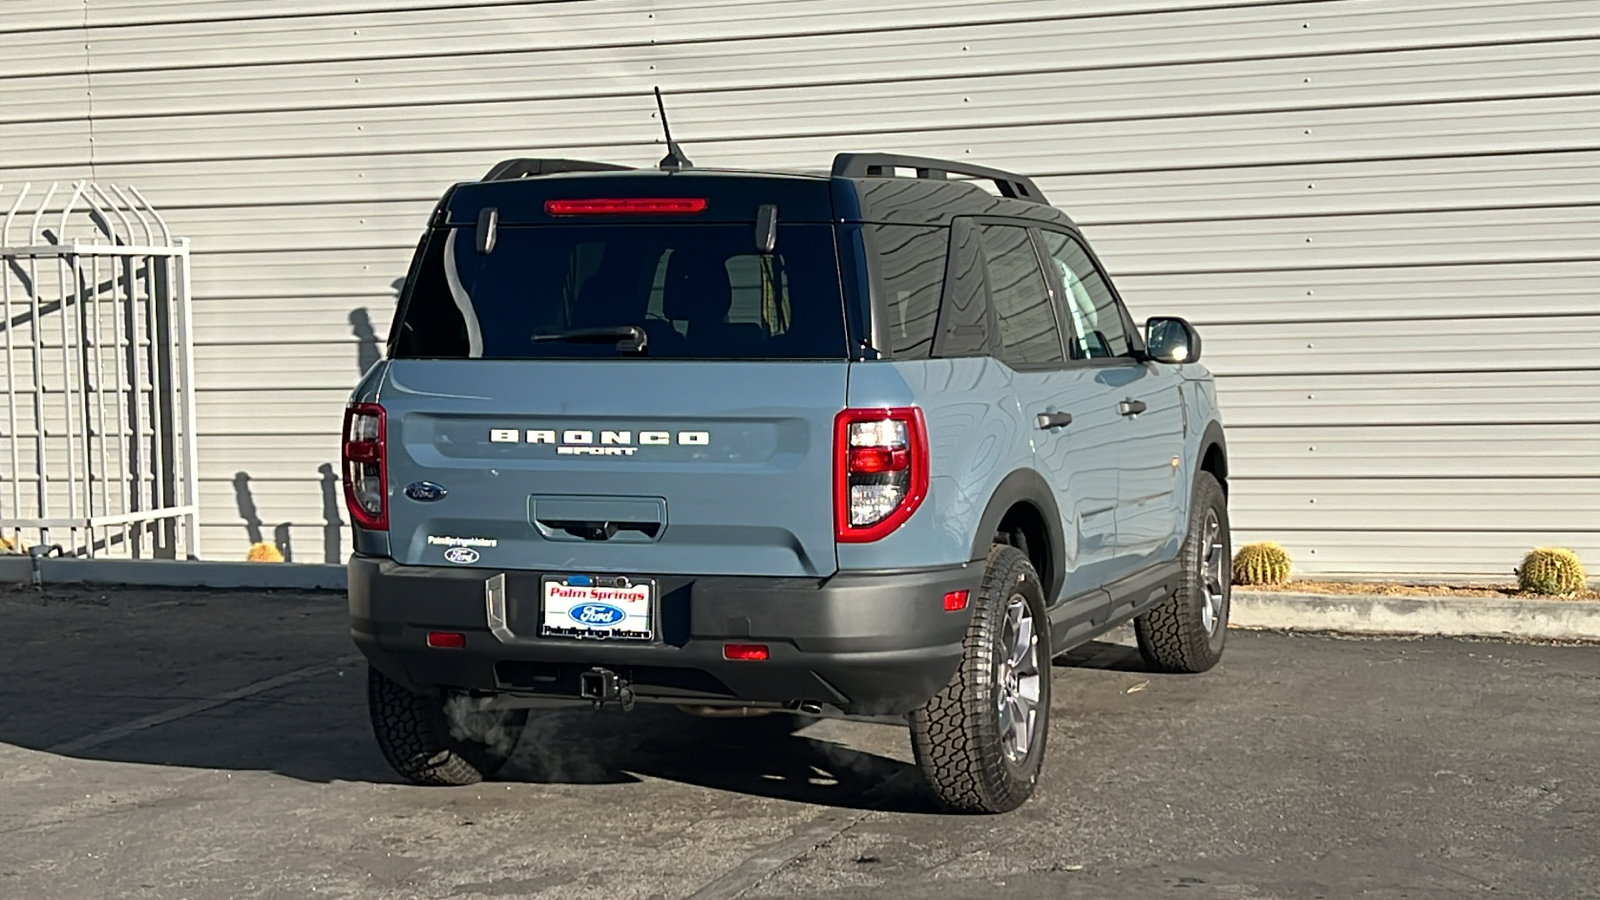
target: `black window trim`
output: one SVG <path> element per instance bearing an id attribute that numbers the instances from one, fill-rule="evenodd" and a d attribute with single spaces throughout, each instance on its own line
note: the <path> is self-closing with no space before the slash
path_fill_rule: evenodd
<path id="1" fill-rule="evenodd" d="M 946 267 L 940 294 L 938 314 L 935 321 L 935 333 L 929 359 L 999 359 L 998 322 L 988 288 L 986 259 L 978 271 L 979 284 L 982 294 L 984 320 L 981 352 L 956 355 L 945 355 L 939 351 L 946 347 L 944 318 L 950 307 L 952 290 L 958 279 L 956 244 L 959 230 L 976 227 L 971 217 L 960 216 L 951 218 L 949 225 L 941 226 L 947 231 Z M 981 236 L 974 235 L 978 242 L 977 251 L 982 259 Z"/>

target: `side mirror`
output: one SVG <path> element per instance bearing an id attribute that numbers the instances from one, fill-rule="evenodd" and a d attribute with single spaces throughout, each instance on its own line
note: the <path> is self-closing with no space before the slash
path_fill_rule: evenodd
<path id="1" fill-rule="evenodd" d="M 1201 354 L 1201 339 L 1191 324 L 1182 318 L 1172 317 L 1155 317 L 1146 321 L 1146 350 L 1148 357 L 1154 361 L 1171 364 L 1182 364 L 1198 362 Z"/>

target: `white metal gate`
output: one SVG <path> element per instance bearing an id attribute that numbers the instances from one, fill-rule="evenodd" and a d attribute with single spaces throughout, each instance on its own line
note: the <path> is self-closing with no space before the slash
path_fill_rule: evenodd
<path id="1" fill-rule="evenodd" d="M 13 196 L 0 185 L 0 209 L 6 210 L 0 237 L 4 364 L 0 421 L 0 532 L 15 550 L 93 557 L 194 558 L 199 556 L 197 521 L 197 458 L 187 238 L 174 238 L 165 222 L 136 189 L 81 183 L 38 190 L 25 183 Z"/>

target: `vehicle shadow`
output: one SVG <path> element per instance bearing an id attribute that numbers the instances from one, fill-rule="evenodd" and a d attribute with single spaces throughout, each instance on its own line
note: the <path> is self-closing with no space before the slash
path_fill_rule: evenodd
<path id="1" fill-rule="evenodd" d="M 641 705 L 627 713 L 581 709 L 534 711 L 506 769 L 498 776 L 503 780 L 558 784 L 608 784 L 633 782 L 646 777 L 736 793 L 842 808 L 912 813 L 937 813 L 918 769 L 904 762 L 835 742 L 806 736 L 806 720 L 781 714 L 743 719 L 715 719 L 688 715 L 672 707 Z"/>
<path id="2" fill-rule="evenodd" d="M 335 594 L 247 594 L 198 591 L 50 588 L 0 591 L 0 621 L 7 622 L 12 644 L 0 657 L 0 743 L 72 759 L 217 770 L 272 772 L 304 782 L 400 783 L 377 749 L 366 710 L 366 667 L 350 644 L 343 597 Z M 655 778 L 735 793 L 855 809 L 933 812 L 914 766 L 870 751 L 888 736 L 903 747 L 904 736 L 853 725 L 829 733 L 847 735 L 842 743 L 810 736 L 824 726 L 792 732 L 805 723 L 789 715 L 732 720 L 699 718 L 668 707 L 641 705 L 627 714 L 578 708 L 536 713 L 502 779 L 551 784 L 617 784 Z"/>
<path id="3" fill-rule="evenodd" d="M 1128 672 L 1149 671 L 1136 646 L 1105 640 L 1092 640 L 1057 656 L 1051 661 L 1055 668 L 1073 668 Z"/>

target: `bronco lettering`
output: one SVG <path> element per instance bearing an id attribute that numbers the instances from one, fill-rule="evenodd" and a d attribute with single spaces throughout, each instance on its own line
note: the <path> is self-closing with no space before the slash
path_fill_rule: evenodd
<path id="1" fill-rule="evenodd" d="M 639 431 L 636 442 L 633 430 L 610 430 L 572 429 L 559 431 L 552 429 L 490 429 L 490 441 L 496 443 L 523 443 L 537 445 L 556 445 L 559 455 L 632 456 L 637 450 L 635 444 L 645 446 L 710 446 L 710 433 L 705 431 L 687 431 L 673 432 L 658 430 Z"/>

